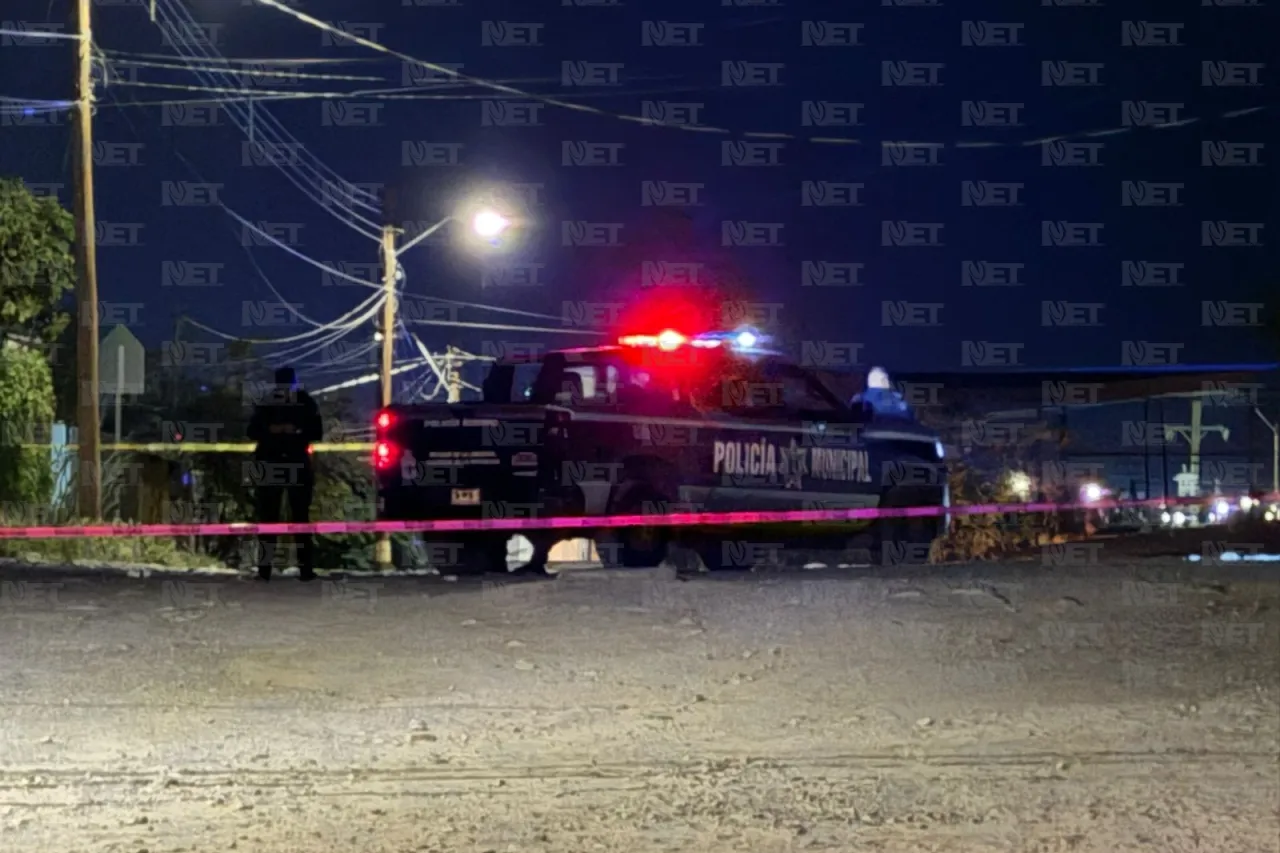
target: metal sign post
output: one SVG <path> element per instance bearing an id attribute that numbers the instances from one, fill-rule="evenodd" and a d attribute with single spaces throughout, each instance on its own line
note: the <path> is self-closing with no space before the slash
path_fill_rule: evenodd
<path id="1" fill-rule="evenodd" d="M 124 325 L 114 327 L 105 337 L 100 348 L 99 383 L 99 393 L 113 395 L 115 420 L 114 434 L 116 446 L 122 443 L 123 400 L 126 395 L 141 395 L 145 389 L 145 347 Z"/>

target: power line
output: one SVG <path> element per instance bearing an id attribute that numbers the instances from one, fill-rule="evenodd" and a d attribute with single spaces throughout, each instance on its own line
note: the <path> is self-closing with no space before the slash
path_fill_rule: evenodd
<path id="1" fill-rule="evenodd" d="M 272 157 L 272 164 L 303 193 L 349 227 L 372 239 L 377 239 L 378 223 L 361 216 L 348 207 L 326 202 L 325 195 L 326 183 L 341 188 L 349 194 L 351 202 L 357 202 L 361 194 L 376 202 L 371 194 L 365 193 L 342 179 L 288 134 L 267 110 L 251 106 L 247 109 L 228 101 L 223 101 L 222 107 L 252 143 L 256 143 L 255 133 L 286 150 L 296 150 L 300 162 L 294 163 L 292 157 L 282 160 Z M 185 22 L 177 19 L 186 13 L 182 6 L 172 0 L 161 0 L 157 5 L 156 25 L 192 29 L 196 23 L 187 14 Z M 206 47 L 194 40 L 195 48 L 186 47 L 183 40 L 174 39 L 175 48 L 185 63 L 208 63 L 220 58 L 212 47 Z M 218 82 L 205 73 L 197 71 L 196 76 L 206 83 Z M 377 208 L 366 204 L 376 212 Z"/>
<path id="2" fill-rule="evenodd" d="M 57 39 L 80 41 L 84 39 L 84 33 L 66 33 L 58 31 L 32 30 L 16 30 L 4 28 L 0 30 L 0 36 L 7 36 L 32 40 Z"/>
<path id="3" fill-rule="evenodd" d="M 183 31 L 193 32 L 199 29 L 195 19 L 188 13 L 179 0 L 158 0 L 176 18 L 186 18 L 181 22 Z M 322 179 L 326 172 L 339 186 L 350 187 L 337 173 L 299 144 L 300 151 L 311 158 L 313 171 Z M 268 111 L 263 111 L 258 124 L 264 124 L 276 134 L 278 138 L 293 138 Z M 192 39 L 194 45 L 200 49 L 201 61 L 216 61 L 223 58 L 212 45 L 206 46 L 198 39 Z M 367 199 L 372 202 L 378 201 L 372 194 L 365 193 Z M 197 72 L 196 76 L 208 83 L 206 76 Z M 192 62 L 192 56 L 184 56 L 185 61 Z M 248 129 L 242 127 L 242 130 L 252 137 Z M 250 128 L 252 125 L 252 113 L 250 119 Z M 377 231 L 377 222 L 373 227 Z"/>
<path id="4" fill-rule="evenodd" d="M 335 328 L 349 317 L 371 306 L 362 314 L 345 324 L 345 328 L 338 328 L 339 337 L 371 319 L 381 307 L 382 296 L 376 293 L 367 300 L 323 329 L 310 331 L 294 336 L 272 339 L 253 339 L 227 334 L 189 318 L 184 318 L 187 323 L 226 340 L 255 344 L 268 345 L 297 342 L 315 337 L 330 328 Z"/>
<path id="5" fill-rule="evenodd" d="M 647 117 L 608 111 L 522 90 L 493 81 L 464 74 L 446 66 L 422 60 L 379 43 L 345 31 L 286 5 L 278 0 L 256 0 L 300 21 L 351 42 L 458 80 L 512 96 L 536 100 L 547 105 L 646 126 L 671 128 L 682 131 L 715 135 L 734 135 L 747 138 L 800 141 L 817 144 L 842 145 L 864 145 L 868 141 L 857 138 L 807 136 L 782 132 L 738 131 L 720 127 L 671 123 Z M 978 141 L 931 142 L 898 140 L 885 140 L 878 143 L 880 147 L 908 146 L 952 147 L 960 149 L 1029 147 L 1076 138 L 1111 136 L 1145 130 L 1162 130 L 1186 126 L 1201 120 L 1194 118 L 1177 122 L 1139 127 L 1124 126 L 1100 130 L 1063 133 L 1020 142 Z M 1269 109 L 1272 104 L 1224 113 L 1220 118 L 1233 118 Z"/>
<path id="6" fill-rule="evenodd" d="M 292 71 L 253 70 L 243 70 L 237 73 L 262 77 L 281 77 L 291 79 L 348 81 L 363 82 L 384 82 L 384 77 L 365 75 L 350 75 L 316 74 Z M 185 64 L 123 59 L 117 58 L 108 51 L 103 51 L 112 64 L 130 67 L 175 70 L 205 71 L 215 73 L 226 69 L 214 68 L 195 68 Z M 116 81 L 119 83 L 128 81 Z"/>
<path id="7" fill-rule="evenodd" d="M 337 278 L 374 288 L 380 291 L 383 289 L 368 282 L 335 269 L 319 261 L 314 260 L 300 251 L 284 243 L 246 220 L 224 205 L 220 205 L 225 212 L 247 229 L 267 240 L 297 258 Z"/>
<path id="8" fill-rule="evenodd" d="M 413 298 L 433 302 L 496 312 L 539 319 L 559 320 L 564 319 L 559 316 L 542 313 L 462 301 L 418 294 L 403 294 L 403 298 Z M 376 285 L 367 285 L 374 288 Z"/>
<path id="9" fill-rule="evenodd" d="M 562 328 L 530 327 L 509 325 L 433 320 L 421 320 L 415 319 L 406 321 L 415 325 L 441 326 L 499 331 L 517 331 L 552 334 L 590 335 L 594 336 L 605 335 L 603 331 Z"/>
<path id="10" fill-rule="evenodd" d="M 437 94 L 421 91 L 420 87 L 393 87 L 385 89 L 370 89 L 347 91 L 295 91 L 225 87 L 194 86 L 187 84 L 160 83 L 128 80 L 114 80 L 111 85 L 213 94 L 228 96 L 199 101 L 185 101 L 181 103 L 214 103 L 270 100 L 274 101 L 355 99 L 359 98 L 386 101 L 409 100 L 492 100 L 492 95 L 469 93 Z M 606 98 L 635 97 L 704 91 L 708 87 L 696 86 L 679 86 L 643 91 L 614 90 L 609 92 L 583 93 L 580 98 Z"/>
<path id="11" fill-rule="evenodd" d="M 253 58 L 226 57 L 218 55 L 210 58 L 211 62 L 251 64 L 282 65 L 296 64 L 301 65 L 364 64 L 386 62 L 382 57 L 351 57 Z M 110 54 L 144 59 L 173 60 L 172 54 L 151 53 L 112 49 Z"/>

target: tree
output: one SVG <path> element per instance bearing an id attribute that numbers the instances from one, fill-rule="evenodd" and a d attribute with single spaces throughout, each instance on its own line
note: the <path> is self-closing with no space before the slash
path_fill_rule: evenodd
<path id="1" fill-rule="evenodd" d="M 50 369 L 40 352 L 11 344 L 0 344 L 0 500 L 12 510 L 15 503 L 29 509 L 46 505 L 51 497 L 53 478 L 49 452 L 46 448 L 31 446 L 48 441 L 48 431 L 53 419 L 53 390 Z"/>
<path id="2" fill-rule="evenodd" d="M 40 350 L 55 342 L 68 321 L 60 306 L 66 293 L 73 288 L 75 269 L 73 253 L 74 227 L 71 215 L 54 200 L 33 195 L 19 179 L 0 179 L 0 427 L 0 500 L 35 505 L 47 502 L 52 481 L 48 451 L 28 446 L 46 441 L 54 412 L 54 394 L 49 357 Z"/>
<path id="3" fill-rule="evenodd" d="M 74 222 L 71 214 L 51 198 L 37 197 L 18 179 L 0 179 L 0 338 L 18 337 L 29 342 L 53 343 L 65 327 L 68 319 L 62 308 L 64 296 L 73 290 L 76 274 L 74 256 Z"/>

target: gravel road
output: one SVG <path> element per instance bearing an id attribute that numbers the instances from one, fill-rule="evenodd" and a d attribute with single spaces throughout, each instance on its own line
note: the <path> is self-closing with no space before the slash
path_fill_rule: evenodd
<path id="1" fill-rule="evenodd" d="M 1074 567 L 1030 562 L 906 570 L 856 570 L 677 578 L 665 571 L 568 573 L 555 581 L 481 583 L 420 577 L 258 584 L 220 575 L 153 575 L 4 568 L 0 604 L 0 850 L 401 853 L 408 851 L 850 851 L 1280 851 L 1280 565 L 1086 560 Z"/>

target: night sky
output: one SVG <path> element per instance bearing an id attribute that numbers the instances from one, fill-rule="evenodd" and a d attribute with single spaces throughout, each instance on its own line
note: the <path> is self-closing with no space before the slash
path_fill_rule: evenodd
<path id="1" fill-rule="evenodd" d="M 223 57 L 349 57 L 352 64 L 254 66 L 243 87 L 279 91 L 417 90 L 460 100 L 389 99 L 379 95 L 269 103 L 282 127 L 342 178 L 393 196 L 396 222 L 430 223 L 458 209 L 469 188 L 510 181 L 533 197 L 518 247 L 487 258 L 460 246 L 456 229 L 405 254 L 406 292 L 548 314 L 541 320 L 405 299 L 406 318 L 582 327 L 608 317 L 617 301 L 662 296 L 663 286 L 645 286 L 664 261 L 704 262 L 734 269 L 754 300 L 734 315 L 770 327 L 808 357 L 838 368 L 852 359 L 904 371 L 1270 360 L 1275 350 L 1264 329 L 1275 285 L 1275 112 L 1222 119 L 1222 114 L 1273 102 L 1275 8 L 1246 2 L 870 2 L 599 0 L 403 0 L 292 0 L 290 5 L 408 55 L 544 95 L 631 116 L 655 109 L 735 132 L 727 135 L 648 126 L 519 99 L 471 85 L 441 88 L 441 75 L 333 38 L 279 11 L 236 0 L 181 0 Z M 126 321 L 149 346 L 170 339 L 180 311 L 229 334 L 261 339 L 300 334 L 311 327 L 279 307 L 256 266 L 308 318 L 328 323 L 373 294 L 267 245 L 245 248 L 242 228 L 217 206 L 176 206 L 210 198 L 180 182 L 216 183 L 216 199 L 314 259 L 370 281 L 378 277 L 376 241 L 352 231 L 244 147 L 245 136 L 205 93 L 130 84 L 209 85 L 185 71 L 123 65 L 118 54 L 96 118 L 100 285 L 104 326 Z M 7 110 L 0 128 L 0 169 L 70 197 L 67 114 L 23 115 Z M 71 42 L 5 38 L 0 54 L 0 95 L 52 99 L 71 98 Z M 173 55 L 174 29 L 161 32 L 137 0 L 96 3 L 96 43 L 106 51 Z M 589 337 L 413 326 L 433 350 L 454 343 L 474 352 L 585 342 Z M 312 388 L 359 372 L 355 354 L 372 341 L 372 322 L 306 355 Z M 4 29 L 68 21 L 67 0 L 5 0 Z M 661 201 L 689 201 L 695 235 L 673 248 Z M 289 72 L 373 76 L 377 81 L 299 80 Z M 814 144 L 808 137 L 855 137 L 860 145 Z M 1124 125 L 1203 119 L 1167 130 Z M 1024 143 L 1057 134 L 1069 142 L 1051 147 Z M 883 147 L 894 140 L 943 144 L 927 148 Z M 172 20 L 178 0 L 159 0 L 162 19 Z M 753 132 L 792 134 L 798 139 L 741 136 Z"/>

